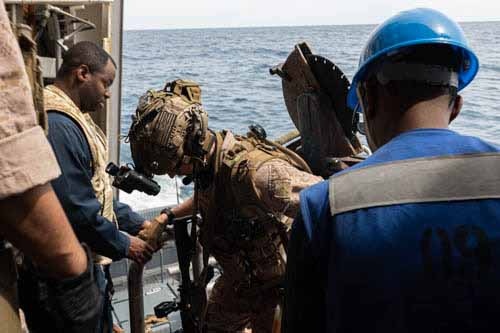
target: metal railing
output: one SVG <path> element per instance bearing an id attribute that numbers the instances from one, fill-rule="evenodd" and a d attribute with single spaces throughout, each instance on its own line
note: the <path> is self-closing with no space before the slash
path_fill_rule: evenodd
<path id="1" fill-rule="evenodd" d="M 128 302 L 129 314 L 128 316 L 130 325 L 131 332 L 144 332 L 145 327 L 144 320 L 144 302 L 143 277 L 151 278 L 158 281 L 162 284 L 166 284 L 174 296 L 176 296 L 175 288 L 169 284 L 167 277 L 171 277 L 179 270 L 174 268 L 177 260 L 175 246 L 172 242 L 167 242 L 164 247 L 155 253 L 151 261 L 145 266 L 140 265 L 132 261 L 126 259 L 112 264 L 111 269 L 113 279 L 120 284 L 126 283 L 128 292 L 128 297 L 114 302 L 114 304 Z M 146 219 L 150 220 L 159 215 L 161 211 L 164 207 L 157 207 L 149 209 L 143 210 L 136 212 Z M 167 265 L 173 268 L 170 275 L 167 271 Z M 120 325 L 124 322 L 115 313 Z"/>

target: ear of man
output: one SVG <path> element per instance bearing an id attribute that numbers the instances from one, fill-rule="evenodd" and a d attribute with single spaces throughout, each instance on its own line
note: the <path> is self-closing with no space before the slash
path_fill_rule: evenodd
<path id="1" fill-rule="evenodd" d="M 457 95 L 451 107 L 451 113 L 449 123 L 451 123 L 459 114 L 463 106 L 463 99 L 461 95 Z"/>
<path id="2" fill-rule="evenodd" d="M 78 66 L 75 72 L 76 72 L 76 76 L 77 80 L 81 83 L 85 82 L 89 80 L 91 74 L 88 66 L 84 64 L 80 64 L 82 65 Z"/>

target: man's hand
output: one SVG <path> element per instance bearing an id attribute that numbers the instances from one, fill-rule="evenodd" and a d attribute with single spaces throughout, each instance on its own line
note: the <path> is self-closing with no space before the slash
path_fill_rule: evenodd
<path id="1" fill-rule="evenodd" d="M 145 220 L 141 226 L 141 228 L 139 232 L 139 233 L 146 230 L 150 228 L 152 224 L 152 222 L 148 220 Z"/>
<path id="2" fill-rule="evenodd" d="M 142 240 L 137 237 L 129 236 L 130 241 L 129 252 L 127 257 L 132 260 L 136 261 L 138 263 L 143 265 L 151 259 L 153 254 L 154 250 L 149 244 Z"/>
<path id="3" fill-rule="evenodd" d="M 138 235 L 142 239 L 146 241 L 147 243 L 153 247 L 155 251 L 161 248 L 163 242 L 162 239 L 162 234 L 165 229 L 166 225 L 168 221 L 168 217 L 164 214 L 160 214 L 160 215 L 154 218 L 153 221 L 145 221 Z"/>

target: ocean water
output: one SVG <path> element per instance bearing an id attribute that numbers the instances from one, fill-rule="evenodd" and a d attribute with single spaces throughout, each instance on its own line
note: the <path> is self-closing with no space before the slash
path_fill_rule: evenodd
<path id="1" fill-rule="evenodd" d="M 139 97 L 150 88 L 161 89 L 166 82 L 179 78 L 195 80 L 201 84 L 203 104 L 209 115 L 209 126 L 215 130 L 230 129 L 237 133 L 246 133 L 249 124 L 258 123 L 264 126 L 270 138 L 276 137 L 294 128 L 286 110 L 282 94 L 280 77 L 269 75 L 269 68 L 284 61 L 297 42 L 307 41 L 314 53 L 326 57 L 335 63 L 351 79 L 357 67 L 358 57 L 369 34 L 373 29 L 374 25 L 355 25 L 351 26 L 327 26 L 251 28 L 129 31 L 124 32 L 123 57 L 122 106 L 122 135 L 127 133 Z M 462 23 L 469 42 L 479 58 L 481 66 L 477 77 L 462 93 L 465 102 L 461 113 L 450 128 L 462 133 L 478 136 L 493 143 L 500 144 L 500 29 L 500 22 Z M 130 195 L 122 192 L 120 199 L 139 209 L 170 204 L 189 195 L 189 188 L 184 188 L 181 182 L 163 176 L 157 178 L 163 190 L 157 197 L 150 197 L 136 191 Z M 121 163 L 131 162 L 129 145 L 121 143 Z"/>

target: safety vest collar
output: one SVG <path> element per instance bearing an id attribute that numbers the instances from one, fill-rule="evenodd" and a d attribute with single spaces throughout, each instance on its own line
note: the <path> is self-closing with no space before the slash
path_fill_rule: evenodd
<path id="1" fill-rule="evenodd" d="M 329 199 L 331 216 L 360 209 L 401 204 L 467 200 L 491 199 L 500 198 L 500 153 L 476 153 L 472 154 L 451 155 L 403 160 L 379 164 L 354 170 L 330 177 L 329 182 Z"/>

